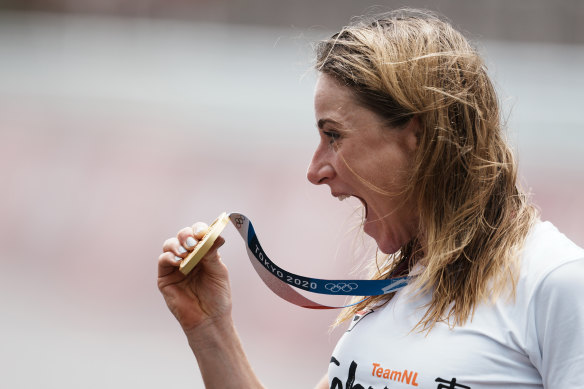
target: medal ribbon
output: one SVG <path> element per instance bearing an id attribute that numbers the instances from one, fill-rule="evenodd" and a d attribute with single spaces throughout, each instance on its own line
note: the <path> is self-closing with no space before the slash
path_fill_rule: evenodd
<path id="1" fill-rule="evenodd" d="M 316 309 L 331 309 L 342 308 L 357 304 L 362 301 L 344 306 L 329 306 L 314 302 L 296 291 L 292 287 L 315 293 L 331 295 L 374 296 L 393 293 L 407 285 L 409 277 L 400 277 L 382 280 L 331 280 L 305 277 L 286 271 L 275 264 L 267 255 L 261 246 L 251 222 L 247 217 L 240 213 L 230 213 L 229 218 L 245 241 L 248 256 L 254 268 L 264 283 L 277 295 L 288 302 L 305 308 Z"/>

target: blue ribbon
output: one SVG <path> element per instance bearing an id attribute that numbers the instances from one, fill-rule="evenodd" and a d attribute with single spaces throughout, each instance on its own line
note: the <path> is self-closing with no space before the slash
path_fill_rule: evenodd
<path id="1" fill-rule="evenodd" d="M 380 280 L 336 280 L 312 278 L 306 277 L 289 272 L 275 264 L 267 255 L 260 244 L 250 219 L 239 213 L 231 213 L 230 218 L 234 223 L 243 237 L 247 236 L 248 253 L 251 253 L 259 263 L 273 275 L 285 283 L 296 288 L 315 293 L 331 295 L 364 296 L 377 296 L 392 293 L 406 286 L 410 278 L 406 276 Z M 248 224 L 248 231 L 240 231 L 244 224 Z M 247 220 L 248 223 L 243 223 Z"/>

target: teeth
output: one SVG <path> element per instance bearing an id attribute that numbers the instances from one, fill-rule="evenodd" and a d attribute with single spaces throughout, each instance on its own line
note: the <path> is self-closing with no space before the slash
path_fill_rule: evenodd
<path id="1" fill-rule="evenodd" d="M 350 197 L 350 195 L 341 195 L 337 197 L 339 198 L 338 199 L 341 201 L 342 201 Z"/>

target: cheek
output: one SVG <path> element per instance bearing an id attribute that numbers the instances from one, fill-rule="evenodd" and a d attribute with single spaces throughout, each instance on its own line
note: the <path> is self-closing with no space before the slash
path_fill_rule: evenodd
<path id="1" fill-rule="evenodd" d="M 395 171 L 391 170 L 384 173 L 379 173 L 369 180 L 374 188 L 369 188 L 372 196 L 379 200 L 383 203 L 390 202 L 398 197 L 403 190 L 405 181 L 401 175 L 397 175 Z"/>
<path id="2" fill-rule="evenodd" d="M 346 153 L 336 153 L 333 164 L 338 175 L 343 178 L 343 181 L 351 184 L 351 186 L 358 188 L 362 183 L 359 178 L 363 178 L 367 180 L 370 173 L 370 168 L 364 165 L 362 159 L 355 158 L 351 155 Z"/>
<path id="3" fill-rule="evenodd" d="M 383 153 L 383 156 L 378 158 L 372 158 L 364 171 L 368 172 L 368 176 L 362 176 L 377 187 L 393 194 L 404 189 L 406 183 L 411 171 L 411 166 L 410 162 L 402 152 L 393 149 Z"/>
<path id="4" fill-rule="evenodd" d="M 389 195 L 391 196 L 401 193 L 405 187 L 411 171 L 410 155 L 395 143 L 381 145 L 377 144 L 368 144 L 367 147 L 356 148 L 351 150 L 345 150 L 341 153 L 335 153 L 335 168 L 338 174 L 343 177 L 346 182 L 351 182 L 355 188 L 369 189 L 372 193 L 380 194 L 380 192 L 385 192 L 385 196 Z"/>

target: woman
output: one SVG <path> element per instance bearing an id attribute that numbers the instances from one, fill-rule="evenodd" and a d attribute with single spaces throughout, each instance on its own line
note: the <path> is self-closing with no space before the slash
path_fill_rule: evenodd
<path id="1" fill-rule="evenodd" d="M 315 93 L 315 111 L 320 140 L 307 174 L 310 183 L 329 185 L 333 197 L 359 197 L 365 209 L 364 231 L 374 238 L 382 254 L 372 266 L 374 280 L 409 274 L 413 281 L 394 295 L 374 297 L 346 310 L 338 320 L 354 319 L 334 351 L 327 374 L 316 388 L 489 388 L 496 387 L 537 388 L 584 387 L 584 305 L 578 298 L 584 295 L 584 252 L 548 223 L 539 222 L 536 211 L 517 186 L 517 166 L 503 137 L 497 98 L 481 58 L 462 35 L 445 22 L 427 12 L 403 10 L 353 24 L 318 45 L 316 69 L 320 72 Z M 159 261 L 158 285 L 168 305 L 185 332 L 196 356 L 206 387 L 262 388 L 247 360 L 232 323 L 228 275 L 217 250 L 223 242 L 222 238 L 186 279 L 178 270 L 179 262 L 202 236 L 207 227 L 199 222 L 165 242 Z"/>

